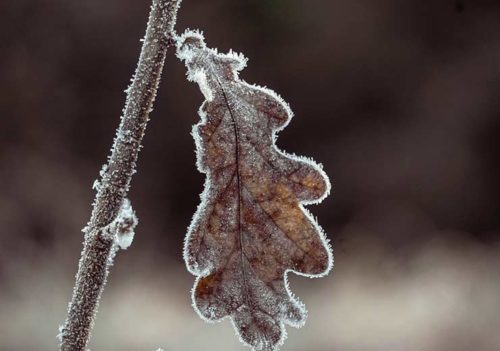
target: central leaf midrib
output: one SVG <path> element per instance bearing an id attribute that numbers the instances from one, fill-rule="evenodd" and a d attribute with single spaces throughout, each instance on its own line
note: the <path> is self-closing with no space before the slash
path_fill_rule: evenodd
<path id="1" fill-rule="evenodd" d="M 240 250 L 240 256 L 242 275 L 243 285 L 245 293 L 245 299 L 248 307 L 250 304 L 251 299 L 250 297 L 246 272 L 244 265 L 244 261 L 245 255 L 243 248 L 243 236 L 241 222 L 242 212 L 241 214 L 242 194 L 241 187 L 240 166 L 239 133 L 237 122 L 230 105 L 228 97 L 221 82 L 214 72 L 214 76 L 220 88 L 232 121 L 235 138 L 235 153 L 236 175 L 237 179 L 238 201 L 237 216 L 238 214 L 237 222 L 238 234 Z"/>

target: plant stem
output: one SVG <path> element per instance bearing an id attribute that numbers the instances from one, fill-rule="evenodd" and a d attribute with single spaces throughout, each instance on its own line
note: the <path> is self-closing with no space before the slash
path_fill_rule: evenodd
<path id="1" fill-rule="evenodd" d="M 85 238 L 72 298 L 69 306 L 67 319 L 60 331 L 61 351 L 84 351 L 89 341 L 100 297 L 107 279 L 109 268 L 112 263 L 116 248 L 114 232 L 117 226 L 111 224 L 118 216 L 127 193 L 134 173 L 138 154 L 155 97 L 168 48 L 173 40 L 176 17 L 181 0 L 153 0 L 139 61 L 131 85 L 127 91 L 127 97 L 125 106 L 108 161 L 101 172 L 101 180 L 97 187 L 98 191 L 94 202 L 90 221 L 84 229 Z"/>

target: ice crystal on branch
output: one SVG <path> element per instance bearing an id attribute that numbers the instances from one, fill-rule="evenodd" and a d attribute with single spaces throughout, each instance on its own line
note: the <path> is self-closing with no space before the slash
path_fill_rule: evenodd
<path id="1" fill-rule="evenodd" d="M 126 250 L 132 243 L 134 236 L 134 230 L 138 223 L 138 220 L 132 207 L 130 203 L 129 199 L 125 198 L 118 215 L 116 219 L 109 225 L 111 233 L 113 233 L 115 237 L 116 244 L 122 249 Z"/>
<path id="2" fill-rule="evenodd" d="M 247 83 L 239 79 L 238 72 L 246 66 L 247 58 L 232 52 L 223 54 L 206 47 L 202 33 L 188 31 L 177 39 L 177 55 L 187 66 L 189 79 L 198 83 L 205 98 L 199 112 L 202 121 L 192 129 L 197 148 L 197 162 L 199 170 L 207 175 L 202 201 L 191 223 L 184 247 L 184 257 L 188 268 L 197 278 L 193 291 L 193 301 L 195 308 L 204 319 L 213 322 L 229 316 L 243 342 L 259 351 L 275 351 L 285 338 L 284 325 L 300 326 L 304 323 L 306 314 L 304 306 L 290 293 L 286 276 L 289 271 L 310 277 L 318 277 L 327 273 L 332 265 L 332 254 L 324 234 L 314 219 L 302 205 L 320 202 L 329 193 L 330 185 L 327 177 L 319 165 L 308 159 L 284 153 L 275 146 L 275 133 L 289 124 L 292 114 L 287 104 L 273 91 Z"/>

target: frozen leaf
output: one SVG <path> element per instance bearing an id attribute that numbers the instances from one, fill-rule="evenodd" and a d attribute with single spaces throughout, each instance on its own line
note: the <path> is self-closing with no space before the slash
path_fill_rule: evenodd
<path id="1" fill-rule="evenodd" d="M 287 273 L 292 272 L 310 277 L 318 277 L 326 274 L 332 266 L 331 250 L 322 231 L 314 219 L 302 205 L 320 202 L 329 193 L 330 183 L 320 166 L 308 159 L 279 151 L 275 144 L 275 133 L 287 125 L 292 116 L 289 106 L 271 90 L 246 83 L 238 78 L 238 72 L 246 66 L 246 57 L 232 52 L 221 54 L 205 45 L 203 36 L 200 32 L 188 31 L 177 39 L 177 53 L 187 66 L 189 79 L 198 83 L 205 98 L 199 112 L 202 121 L 192 129 L 197 148 L 197 163 L 199 170 L 207 175 L 202 201 L 191 223 L 185 243 L 184 258 L 188 268 L 197 278 L 192 294 L 194 307 L 206 321 L 215 321 L 230 317 L 243 342 L 257 350 L 276 350 L 285 338 L 284 324 L 300 327 L 304 322 L 306 314 L 304 306 L 292 295 L 287 283 Z"/>

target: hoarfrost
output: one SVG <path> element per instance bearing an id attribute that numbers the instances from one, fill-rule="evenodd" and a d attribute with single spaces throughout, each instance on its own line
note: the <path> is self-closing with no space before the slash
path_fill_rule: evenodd
<path id="1" fill-rule="evenodd" d="M 190 76 L 190 80 L 197 82 L 199 86 L 201 91 L 205 98 L 209 102 L 213 100 L 213 93 L 208 84 L 207 79 L 206 72 L 205 74 L 204 70 L 200 69 L 193 72 Z"/>
<path id="2" fill-rule="evenodd" d="M 134 237 L 134 230 L 138 223 L 138 220 L 132 207 L 129 199 L 125 198 L 118 214 L 116 218 L 109 224 L 105 230 L 105 235 L 112 236 L 114 237 L 115 242 L 118 246 L 120 248 L 125 250 L 131 245 Z"/>
<path id="3" fill-rule="evenodd" d="M 58 342 L 62 342 L 63 335 L 64 329 L 64 325 L 59 325 L 58 330 L 58 335 L 57 333 L 56 338 L 60 341 Z"/>

